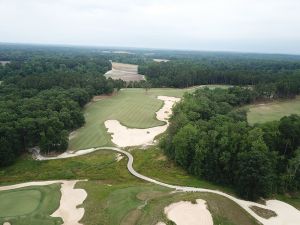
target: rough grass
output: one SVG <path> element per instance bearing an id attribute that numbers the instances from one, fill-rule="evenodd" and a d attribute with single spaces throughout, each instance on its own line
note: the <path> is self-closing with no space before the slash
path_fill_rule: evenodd
<path id="1" fill-rule="evenodd" d="M 52 184 L 54 185 L 42 186 L 35 186 L 11 190 L 4 191 L 0 191 L 0 224 L 3 224 L 5 222 L 9 222 L 14 225 L 54 225 L 58 225 L 62 224 L 62 220 L 59 218 L 54 218 L 49 216 L 59 207 L 60 197 L 61 197 L 60 186 L 59 184 Z"/>
<path id="2" fill-rule="evenodd" d="M 159 148 L 154 146 L 146 150 L 135 149 L 135 150 L 131 152 L 134 157 L 134 169 L 140 173 L 144 175 L 169 184 L 187 186 L 204 188 L 223 191 L 230 194 L 235 195 L 234 191 L 230 188 L 217 185 L 209 182 L 202 179 L 189 174 L 179 166 L 175 165 L 173 161 L 167 159 Z"/>
<path id="3" fill-rule="evenodd" d="M 258 215 L 263 218 L 268 219 L 272 217 L 276 217 L 277 215 L 274 211 L 270 210 L 255 206 L 252 206 L 250 207 L 252 211 L 253 211 Z"/>
<path id="4" fill-rule="evenodd" d="M 112 153 L 111 151 L 100 151 L 83 156 L 65 159 L 45 161 L 39 161 L 33 160 L 29 155 L 20 159 L 13 165 L 0 170 L 0 185 L 25 182 L 29 181 L 48 180 L 75 179 L 104 180 L 110 182 L 121 182 L 125 181 L 132 182 L 139 181 L 135 177 L 131 176 L 126 167 L 126 160 L 121 160 L 120 162 L 116 162 L 116 153 Z"/>
<path id="5" fill-rule="evenodd" d="M 249 106 L 249 111 L 247 117 L 250 124 L 258 123 L 262 123 L 270 121 L 278 120 L 283 117 L 286 116 L 293 114 L 300 114 L 300 95 L 296 98 L 291 100 L 281 101 L 275 101 L 271 103 L 261 104 L 257 104 Z"/>
<path id="6" fill-rule="evenodd" d="M 86 212 L 81 222 L 85 224 L 93 225 L 104 224 L 111 225 L 115 224 L 130 225 L 136 224 L 143 225 L 154 225 L 160 221 L 168 222 L 168 221 L 164 213 L 164 208 L 171 203 L 183 200 L 193 201 L 199 198 L 206 200 L 208 204 L 208 207 L 213 216 L 214 224 L 223 225 L 254 225 L 258 224 L 255 220 L 236 204 L 230 200 L 218 195 L 205 193 L 170 193 L 171 190 L 150 184 L 135 186 L 127 184 L 118 184 L 110 186 L 93 182 L 82 182 L 77 185 L 77 187 L 86 189 L 88 191 L 89 195 L 83 205 L 85 206 Z"/>

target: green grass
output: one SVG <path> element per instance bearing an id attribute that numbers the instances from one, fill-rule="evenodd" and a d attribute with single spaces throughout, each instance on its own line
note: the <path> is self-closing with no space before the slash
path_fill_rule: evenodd
<path id="1" fill-rule="evenodd" d="M 38 190 L 11 190 L 13 191 L 0 192 L 0 217 L 11 217 L 28 214 L 36 210 L 39 205 L 41 198 L 41 192 Z"/>
<path id="2" fill-rule="evenodd" d="M 122 90 L 116 95 L 96 102 L 92 102 L 87 105 L 84 110 L 84 114 L 86 122 L 84 126 L 76 131 L 74 136 L 69 143 L 69 149 L 76 150 L 102 146 L 113 146 L 110 135 L 108 134 L 104 124 L 106 120 L 114 119 L 120 121 L 120 123 L 128 127 L 137 128 L 145 128 L 163 125 L 164 122 L 157 120 L 154 113 L 159 110 L 163 105 L 163 101 L 157 99 L 157 96 L 162 95 L 178 97 L 182 97 L 185 92 L 191 92 L 200 87 L 196 87 L 194 88 L 185 89 L 155 88 L 151 89 L 147 92 L 143 89 L 126 89 Z M 220 85 L 208 85 L 208 87 L 213 88 L 219 87 L 220 88 L 225 88 L 228 86 Z"/>
<path id="3" fill-rule="evenodd" d="M 134 169 L 140 173 L 144 175 L 169 184 L 187 186 L 204 188 L 223 191 L 230 194 L 235 195 L 233 189 L 214 184 L 189 174 L 184 170 L 180 167 L 176 165 L 173 161 L 167 159 L 159 148 L 154 146 L 146 150 L 137 149 L 131 152 L 134 157 Z"/>
<path id="4" fill-rule="evenodd" d="M 171 194 L 169 189 L 150 184 L 141 185 L 137 186 L 123 183 L 109 186 L 104 183 L 90 182 L 82 182 L 77 185 L 78 188 L 83 188 L 87 190 L 89 194 L 83 205 L 86 210 L 86 212 L 81 222 L 85 224 L 92 225 L 104 224 L 109 225 L 121 224 L 122 225 L 145 225 L 143 224 L 154 225 L 160 221 L 168 222 L 168 221 L 164 213 L 164 208 L 171 203 L 183 200 L 193 201 L 199 198 L 206 200 L 208 204 L 208 207 L 213 216 L 214 224 L 223 225 L 257 225 L 258 223 L 248 214 L 236 204 L 230 200 L 218 195 L 205 193 L 179 193 Z"/>
<path id="5" fill-rule="evenodd" d="M 9 167 L 3 168 L 0 171 L 0 185 L 24 182 L 28 181 L 47 180 L 74 179 L 105 180 L 111 182 L 119 182 L 128 181 L 133 183 L 139 180 L 132 176 L 131 176 L 126 167 L 126 160 L 121 160 L 120 162 L 116 162 L 115 158 L 116 154 L 109 151 L 100 151 L 83 156 L 59 160 L 41 161 L 37 161 L 28 156 L 21 158 L 13 165 Z"/>
<path id="6" fill-rule="evenodd" d="M 35 186 L 11 190 L 4 191 L 0 191 L 0 224 L 3 224 L 5 222 L 9 222 L 14 225 L 54 225 L 58 225 L 62 224 L 62 220 L 59 218 L 54 218 L 49 216 L 59 207 L 60 198 L 61 194 L 59 184 L 52 184 L 54 185 L 42 186 Z"/>
<path id="7" fill-rule="evenodd" d="M 283 117 L 286 116 L 293 114 L 300 114 L 300 98 L 299 96 L 296 98 L 291 100 L 281 101 L 275 101 L 270 103 L 264 104 L 257 104 L 249 106 L 248 105 L 249 111 L 247 116 L 248 118 L 248 122 L 251 124 L 258 123 L 262 123 L 270 121 L 278 120 Z"/>
<path id="8" fill-rule="evenodd" d="M 69 145 L 69 149 L 76 150 L 99 146 L 112 146 L 111 138 L 106 129 L 104 123 L 106 120 L 113 119 L 119 120 L 124 125 L 129 127 L 142 128 L 152 127 L 165 124 L 161 121 L 158 121 L 155 117 L 155 112 L 159 110 L 163 105 L 163 101 L 157 99 L 156 96 L 161 95 L 177 96 L 178 97 L 182 96 L 186 89 L 150 89 L 147 94 L 144 89 L 123 89 L 116 95 L 112 97 L 88 104 L 85 109 L 84 112 L 86 123 L 83 127 L 77 130 L 75 137 L 70 140 Z"/>

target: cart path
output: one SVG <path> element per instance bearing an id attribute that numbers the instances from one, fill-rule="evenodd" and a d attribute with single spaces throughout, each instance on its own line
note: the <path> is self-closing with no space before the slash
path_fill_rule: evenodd
<path id="1" fill-rule="evenodd" d="M 143 175 L 134 170 L 133 165 L 134 159 L 130 152 L 121 149 L 116 147 L 99 147 L 97 148 L 93 148 L 70 153 L 66 152 L 59 156 L 55 157 L 45 157 L 36 152 L 34 154 L 37 160 L 51 160 L 67 158 L 74 157 L 91 153 L 96 151 L 103 150 L 109 150 L 114 151 L 120 153 L 124 155 L 128 158 L 127 167 L 128 171 L 134 176 L 145 181 L 165 187 L 172 189 L 179 192 L 201 192 L 212 193 L 220 195 L 229 199 L 235 202 L 252 216 L 258 221 L 264 225 L 293 225 L 297 224 L 300 220 L 300 211 L 288 204 L 277 200 L 271 200 L 266 202 L 266 205 L 259 204 L 254 202 L 248 201 L 243 200 L 217 190 L 184 186 L 181 186 L 169 184 L 159 181 Z M 262 218 L 250 209 L 251 206 L 256 206 L 273 211 L 278 215 L 269 219 Z"/>

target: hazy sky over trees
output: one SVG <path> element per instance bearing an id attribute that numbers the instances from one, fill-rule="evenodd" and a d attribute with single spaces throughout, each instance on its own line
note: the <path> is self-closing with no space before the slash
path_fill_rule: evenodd
<path id="1" fill-rule="evenodd" d="M 0 42 L 44 43 L 55 44 L 68 44 L 110 46 L 117 46 L 206 50 L 294 53 L 300 54 L 300 0 L 294 0 L 154 0 L 15 0 L 0 0 L 0 18 L 2 22 L 0 32 Z"/>

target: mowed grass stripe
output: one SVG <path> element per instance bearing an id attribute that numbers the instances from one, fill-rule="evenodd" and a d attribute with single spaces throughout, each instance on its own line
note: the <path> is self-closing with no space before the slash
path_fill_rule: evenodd
<path id="1" fill-rule="evenodd" d="M 163 105 L 163 101 L 157 99 L 157 95 L 182 96 L 186 89 L 152 89 L 146 93 L 144 89 L 128 89 L 120 91 L 117 95 L 110 98 L 101 100 L 87 105 L 84 112 L 86 123 L 83 127 L 77 130 L 74 138 L 69 141 L 69 149 L 76 150 L 89 148 L 99 146 L 112 146 L 111 137 L 107 132 L 104 123 L 107 120 L 113 120 L 111 119 L 119 120 L 121 124 L 131 128 L 146 128 L 163 125 L 164 122 L 157 120 L 155 112 L 159 110 Z"/>
<path id="2" fill-rule="evenodd" d="M 163 105 L 163 101 L 157 99 L 157 96 L 163 95 L 165 96 L 182 97 L 185 92 L 192 92 L 197 88 L 183 89 L 159 88 L 154 88 L 146 92 L 145 89 L 128 89 L 122 90 L 116 95 L 110 98 L 107 98 L 87 105 L 84 111 L 86 123 L 83 127 L 77 130 L 75 137 L 70 140 L 69 145 L 69 150 L 77 150 L 100 146 L 113 146 L 111 140 L 111 136 L 107 133 L 107 129 L 105 128 L 104 123 L 107 120 L 117 120 L 124 125 L 131 128 L 147 128 L 157 126 L 164 125 L 164 122 L 157 120 L 155 112 L 159 110 Z"/>

